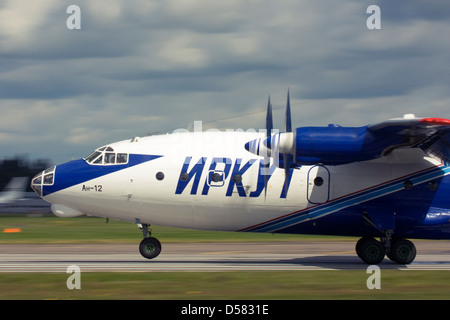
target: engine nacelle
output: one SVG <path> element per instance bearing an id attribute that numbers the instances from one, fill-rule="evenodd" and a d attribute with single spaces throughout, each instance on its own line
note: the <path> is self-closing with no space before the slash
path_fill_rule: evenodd
<path id="1" fill-rule="evenodd" d="M 292 155 L 290 167 L 319 164 L 328 165 L 337 165 L 361 161 L 365 161 L 378 158 L 388 153 L 395 147 L 402 146 L 405 142 L 403 136 L 393 133 L 380 134 L 374 135 L 368 126 L 358 127 L 342 127 L 334 125 L 326 127 L 302 127 L 296 128 L 294 132 L 278 133 L 271 136 L 265 139 L 261 138 L 249 142 L 244 146 L 248 151 L 261 156 L 273 158 L 276 166 L 281 167 L 285 166 L 284 161 L 285 155 Z"/>
<path id="2" fill-rule="evenodd" d="M 296 129 L 295 140 L 295 154 L 294 161 L 298 164 L 315 164 L 319 163 L 324 164 L 333 165 L 366 160 L 374 157 L 373 150 L 368 150 L 364 147 L 366 142 L 371 139 L 372 135 L 367 131 L 367 127 L 343 127 L 331 125 L 327 127 L 301 127 Z"/>

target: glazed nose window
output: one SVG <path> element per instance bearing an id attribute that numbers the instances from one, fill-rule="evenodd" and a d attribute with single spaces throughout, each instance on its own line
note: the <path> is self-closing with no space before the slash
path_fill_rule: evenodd
<path id="1" fill-rule="evenodd" d="M 40 196 L 42 196 L 42 173 L 44 172 L 41 172 L 32 179 L 32 181 L 31 186 L 34 191 Z"/>
<path id="2" fill-rule="evenodd" d="M 54 181 L 54 176 L 55 166 L 53 167 L 48 169 L 44 171 L 44 175 L 43 182 L 44 185 L 53 185 Z"/>
<path id="3" fill-rule="evenodd" d="M 38 174 L 32 179 L 31 184 L 32 189 L 39 195 L 42 196 L 42 187 L 48 185 L 53 185 L 54 183 L 54 174 L 56 166 L 54 166 Z"/>

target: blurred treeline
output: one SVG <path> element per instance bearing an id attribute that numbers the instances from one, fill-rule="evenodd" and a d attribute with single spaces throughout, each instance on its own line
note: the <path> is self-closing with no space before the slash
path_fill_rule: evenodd
<path id="1" fill-rule="evenodd" d="M 0 190 L 2 190 L 9 181 L 14 177 L 28 177 L 30 181 L 36 174 L 50 167 L 51 165 L 51 161 L 47 159 L 41 159 L 31 160 L 24 156 L 15 156 L 17 157 L 6 159 L 0 159 Z M 27 191 L 32 191 L 29 185 Z"/>

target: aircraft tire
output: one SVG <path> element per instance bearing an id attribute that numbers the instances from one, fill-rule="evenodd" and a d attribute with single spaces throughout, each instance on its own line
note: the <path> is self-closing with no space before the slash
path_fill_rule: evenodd
<path id="1" fill-rule="evenodd" d="M 379 263 L 384 259 L 385 255 L 385 249 L 382 243 L 372 238 L 365 238 L 365 237 L 358 241 L 357 248 L 357 254 L 366 264 L 375 265 Z"/>
<path id="2" fill-rule="evenodd" d="M 416 248 L 414 244 L 410 241 L 405 239 L 399 239 L 394 242 L 391 247 L 391 251 L 389 255 L 388 254 L 389 259 L 399 264 L 409 264 L 414 261 L 414 260 L 416 256 Z"/>
<path id="3" fill-rule="evenodd" d="M 366 241 L 370 239 L 374 239 L 370 237 L 363 237 L 359 239 L 356 244 L 355 249 L 357 254 L 360 259 L 362 259 L 361 252 L 360 247 L 361 249 L 361 244 L 362 244 Z"/>
<path id="4" fill-rule="evenodd" d="M 155 238 L 151 237 L 147 237 L 142 240 L 139 246 L 139 250 L 141 254 L 144 258 L 151 259 L 155 258 L 156 257 L 160 254 L 161 250 L 161 244 L 159 240 Z"/>

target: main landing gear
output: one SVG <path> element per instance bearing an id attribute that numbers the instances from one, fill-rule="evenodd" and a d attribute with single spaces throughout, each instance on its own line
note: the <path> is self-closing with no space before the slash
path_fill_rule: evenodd
<path id="1" fill-rule="evenodd" d="M 147 224 L 142 224 L 138 223 L 138 225 L 142 232 L 144 237 L 139 246 L 139 250 L 141 254 L 144 258 L 151 259 L 155 258 L 156 257 L 160 254 L 161 250 L 161 244 L 159 240 L 153 237 L 151 237 L 151 232 L 149 229 L 149 225 Z"/>
<path id="2" fill-rule="evenodd" d="M 380 263 L 386 255 L 391 260 L 399 264 L 409 264 L 416 258 L 416 247 L 411 241 L 404 239 L 399 239 L 391 238 L 393 232 L 386 232 L 386 237 L 381 238 L 381 242 L 371 237 L 364 237 L 359 240 L 356 245 L 356 253 L 365 263 L 373 265 Z"/>

